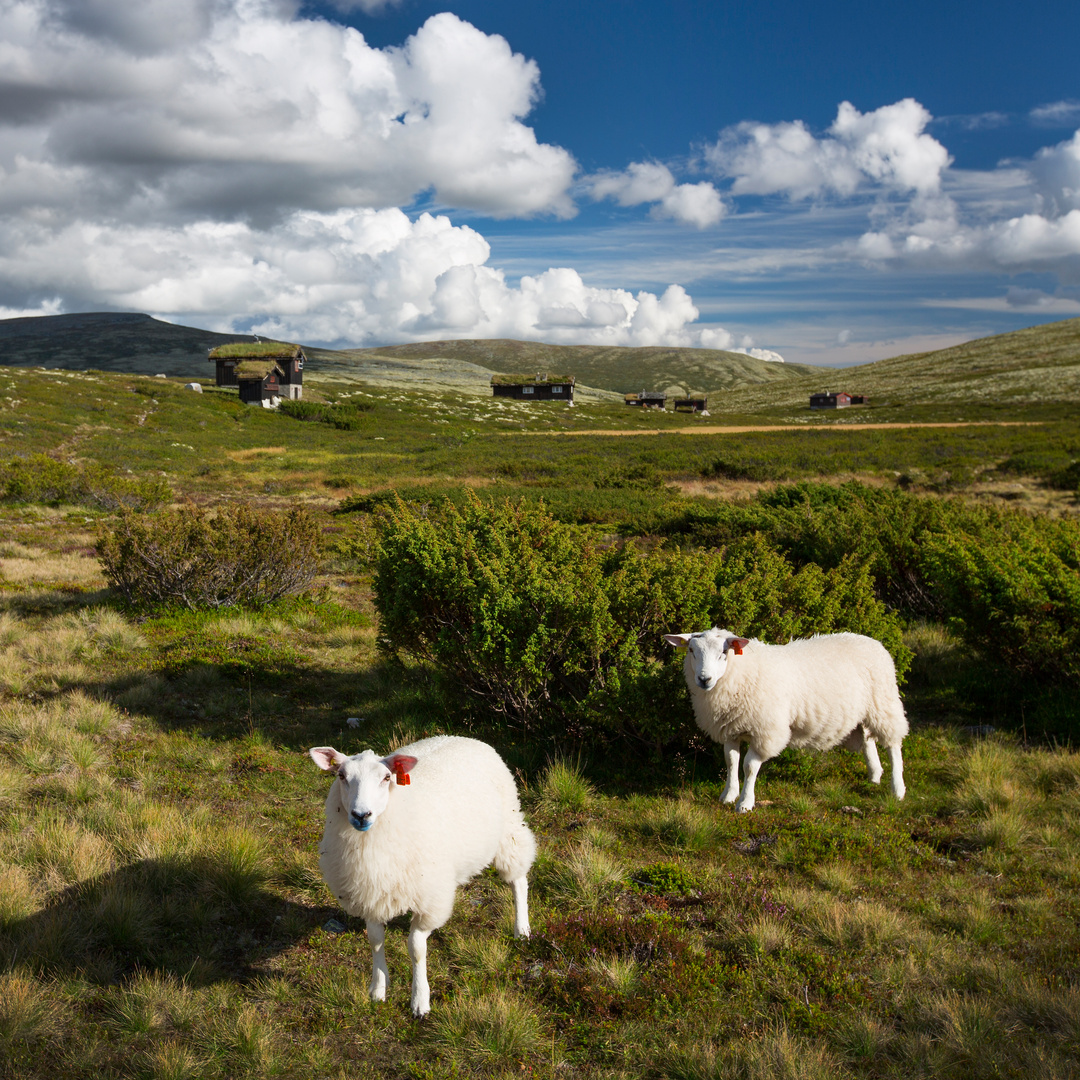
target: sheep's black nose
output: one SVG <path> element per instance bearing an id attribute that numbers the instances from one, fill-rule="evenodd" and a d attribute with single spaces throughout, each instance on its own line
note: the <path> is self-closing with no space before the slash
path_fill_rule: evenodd
<path id="1" fill-rule="evenodd" d="M 370 827 L 371 819 L 371 812 L 360 813 L 352 812 L 350 815 L 351 822 L 355 828 L 362 831 L 366 831 Z"/>
<path id="2" fill-rule="evenodd" d="M 702 676 L 698 676 L 697 681 L 698 685 L 703 689 L 708 689 L 710 680 L 709 678 Z"/>

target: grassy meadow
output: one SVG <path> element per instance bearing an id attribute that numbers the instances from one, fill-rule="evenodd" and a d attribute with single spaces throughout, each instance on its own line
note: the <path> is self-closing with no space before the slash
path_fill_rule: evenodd
<path id="1" fill-rule="evenodd" d="M 288 415 L 242 406 L 232 391 L 185 392 L 178 381 L 110 373 L 0 367 L 0 1077 L 299 1077 L 792 1078 L 1072 1078 L 1080 1069 L 1080 757 L 1068 739 L 1030 739 L 1025 716 L 992 702 L 996 658 L 971 652 L 943 622 L 911 620 L 904 641 L 916 655 L 903 691 L 913 730 L 904 746 L 908 797 L 901 803 L 867 782 L 861 756 L 787 752 L 763 768 L 754 813 L 738 816 L 721 804 L 722 761 L 700 736 L 660 755 L 634 746 L 536 742 L 482 714 L 449 713 L 435 672 L 381 651 L 370 569 L 373 510 L 391 487 L 422 502 L 472 486 L 484 497 L 542 499 L 554 514 L 614 543 L 627 536 L 658 544 L 671 520 L 795 480 L 850 481 L 1066 520 L 1076 519 L 1080 421 L 1069 392 L 998 394 L 936 397 L 892 362 L 870 409 L 813 417 L 788 396 L 796 381 L 725 395 L 707 419 L 640 412 L 600 401 L 567 407 L 370 385 L 340 370 L 305 379 L 306 409 Z M 461 889 L 452 920 L 430 940 L 431 1016 L 418 1023 L 409 1012 L 404 918 L 387 933 L 390 997 L 378 1008 L 366 1000 L 370 961 L 363 925 L 337 909 L 316 868 L 327 781 L 306 756 L 308 746 L 330 743 L 348 754 L 446 731 L 487 738 L 514 768 L 541 853 L 531 876 L 532 938 L 514 941 L 510 891 L 489 871 Z M 321 570 L 314 594 L 253 611 L 132 611 L 109 591 L 94 549 L 122 480 L 164 481 L 173 505 L 306 506 L 322 528 Z M 89 479 L 60 498 L 12 476 L 39 453 Z M 980 421 L 975 426 L 854 430 L 854 420 L 902 424 Z M 718 426 L 773 426 L 773 431 L 706 432 Z M 971 351 L 941 370 L 960 378 Z"/>

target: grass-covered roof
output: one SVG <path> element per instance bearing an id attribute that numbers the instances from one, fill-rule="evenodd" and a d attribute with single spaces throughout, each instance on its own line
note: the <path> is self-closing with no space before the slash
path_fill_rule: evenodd
<path id="1" fill-rule="evenodd" d="M 227 359 L 248 359 L 292 357 L 304 356 L 300 345 L 278 342 L 266 341 L 264 342 L 233 342 L 219 346 L 211 351 L 209 355 L 210 360 Z"/>
<path id="2" fill-rule="evenodd" d="M 252 359 L 240 361 L 236 366 L 235 371 L 236 379 L 261 379 L 275 370 L 276 364 L 273 359 Z"/>
<path id="3" fill-rule="evenodd" d="M 575 377 L 571 375 L 544 373 L 524 374 L 504 374 L 498 373 L 491 376 L 491 385 L 520 385 L 575 384 Z"/>

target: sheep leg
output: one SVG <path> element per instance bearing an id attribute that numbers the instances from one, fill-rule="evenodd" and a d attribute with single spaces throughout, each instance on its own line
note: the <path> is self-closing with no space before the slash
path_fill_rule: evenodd
<path id="1" fill-rule="evenodd" d="M 530 928 L 527 903 L 528 887 L 527 877 L 523 875 L 510 883 L 513 891 L 514 903 L 514 937 L 521 938 L 530 936 Z"/>
<path id="2" fill-rule="evenodd" d="M 743 760 L 744 781 L 741 793 L 735 808 L 737 812 L 748 812 L 752 810 L 755 804 L 755 784 L 759 770 L 765 759 L 750 745 Z"/>
<path id="3" fill-rule="evenodd" d="M 369 994 L 372 1001 L 385 1001 L 388 982 L 388 971 L 386 962 L 384 945 L 385 935 L 385 924 L 370 920 L 366 922 L 367 935 L 372 949 L 372 974 L 369 990 Z"/>
<path id="4" fill-rule="evenodd" d="M 906 792 L 903 776 L 903 766 L 901 744 L 888 747 L 891 764 L 891 783 L 892 791 L 897 799 L 903 799 Z"/>
<path id="5" fill-rule="evenodd" d="M 739 778 L 740 742 L 725 741 L 724 750 L 727 766 L 727 781 L 722 796 L 722 803 L 731 803 L 735 801 L 739 793 Z"/>
<path id="6" fill-rule="evenodd" d="M 432 931 L 419 929 L 419 917 L 414 915 L 410 925 L 408 940 L 408 948 L 412 971 L 411 1008 L 415 1017 L 422 1018 L 430 1011 L 430 990 L 427 975 L 427 939 Z"/>
<path id="7" fill-rule="evenodd" d="M 870 782 L 876 784 L 880 783 L 883 771 L 875 741 L 871 736 L 867 736 L 862 747 L 864 756 L 867 764 Z"/>

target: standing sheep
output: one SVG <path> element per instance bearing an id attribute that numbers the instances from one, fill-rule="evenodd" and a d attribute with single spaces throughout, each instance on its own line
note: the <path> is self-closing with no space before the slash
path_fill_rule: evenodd
<path id="1" fill-rule="evenodd" d="M 320 769 L 337 772 L 326 801 L 326 822 L 320 849 L 320 868 L 325 881 L 347 913 L 364 918 L 373 953 L 370 995 L 373 1001 L 385 1000 L 388 977 L 384 948 L 385 923 L 408 910 L 412 912 L 408 943 L 412 972 L 411 1009 L 420 1018 L 431 1010 L 426 965 L 427 937 L 450 918 L 457 889 L 491 863 L 513 890 L 515 909 L 514 936 L 528 936 L 527 873 L 535 858 L 535 838 L 522 817 L 515 780 L 495 749 L 469 737 L 437 736 L 408 745 L 381 759 L 370 749 L 349 758 L 331 747 L 314 747 L 308 752 Z"/>
<path id="2" fill-rule="evenodd" d="M 737 636 L 729 631 L 717 628 L 697 633 L 663 635 L 669 645 L 686 648 L 684 671 L 698 726 L 716 742 L 723 742 L 729 772 L 722 802 L 736 802 L 736 810 L 743 813 L 754 808 L 756 778 L 761 765 L 788 746 L 824 750 L 841 745 L 850 750 L 863 750 L 871 783 L 879 783 L 883 772 L 876 746 L 878 741 L 890 751 L 892 792 L 901 800 L 905 793 L 901 747 L 908 725 L 898 691 L 894 662 L 880 641 L 853 633 L 823 635 L 775 646 Z M 744 783 L 739 794 L 738 773 L 741 741 L 750 744 L 744 762 Z"/>

